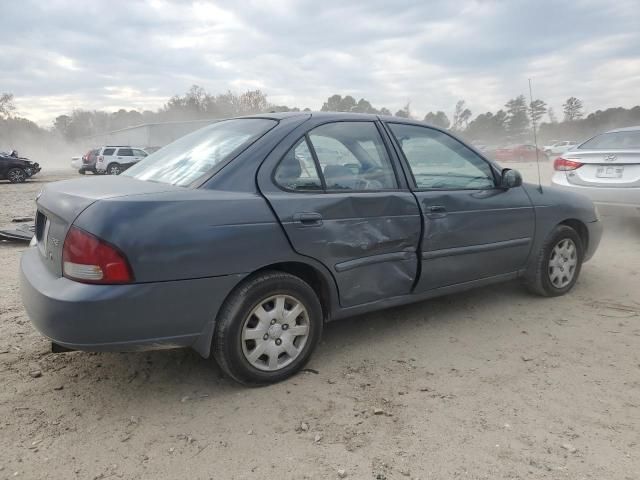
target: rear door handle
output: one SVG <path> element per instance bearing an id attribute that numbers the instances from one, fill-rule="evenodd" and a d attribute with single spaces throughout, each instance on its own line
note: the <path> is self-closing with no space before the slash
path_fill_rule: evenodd
<path id="1" fill-rule="evenodd" d="M 439 205 L 433 205 L 435 206 L 431 206 L 427 207 L 427 216 L 431 218 L 441 218 L 446 216 L 447 212 L 446 207 Z"/>
<path id="2" fill-rule="evenodd" d="M 293 215 L 293 220 L 302 226 L 317 226 L 322 225 L 322 220 L 323 218 L 321 214 L 314 212 L 301 212 Z"/>

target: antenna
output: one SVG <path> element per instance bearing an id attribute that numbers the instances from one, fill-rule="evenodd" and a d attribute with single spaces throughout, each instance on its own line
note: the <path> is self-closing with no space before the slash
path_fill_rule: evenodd
<path id="1" fill-rule="evenodd" d="M 536 124 L 535 119 L 532 114 L 532 123 L 533 127 L 534 143 L 536 150 L 536 159 L 538 178 L 538 190 L 542 193 L 543 191 L 541 181 L 541 177 L 539 157 L 539 151 L 538 147 L 537 140 Z M 528 79 L 530 98 L 530 110 L 533 103 L 532 88 L 532 83 L 531 78 Z"/>

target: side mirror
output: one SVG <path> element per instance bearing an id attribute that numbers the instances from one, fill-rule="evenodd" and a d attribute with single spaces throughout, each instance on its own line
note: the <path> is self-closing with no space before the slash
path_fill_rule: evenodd
<path id="1" fill-rule="evenodd" d="M 508 189 L 520 186 L 522 185 L 522 177 L 520 173 L 516 170 L 506 168 L 502 170 L 501 177 L 501 188 Z"/>

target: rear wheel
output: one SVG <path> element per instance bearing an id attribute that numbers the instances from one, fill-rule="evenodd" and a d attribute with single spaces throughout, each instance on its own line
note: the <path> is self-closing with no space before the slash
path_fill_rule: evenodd
<path id="1" fill-rule="evenodd" d="M 242 284 L 231 294 L 222 307 L 218 318 L 212 345 L 214 357 L 224 372 L 237 381 L 248 386 L 259 386 L 284 380 L 300 370 L 310 357 L 319 340 L 323 324 L 322 310 L 319 301 L 312 288 L 303 280 L 287 273 L 274 271 L 258 274 Z"/>
<path id="2" fill-rule="evenodd" d="M 86 174 L 84 173 L 86 173 L 84 169 L 79 169 L 79 174 L 84 175 Z"/>
<path id="3" fill-rule="evenodd" d="M 112 175 L 118 175 L 120 174 L 122 170 L 121 166 L 117 163 L 112 163 L 108 165 L 107 170 L 107 174 Z"/>
<path id="4" fill-rule="evenodd" d="M 559 225 L 552 231 L 538 255 L 526 280 L 528 288 L 534 293 L 544 296 L 560 296 L 572 289 L 578 279 L 584 255 L 584 248 L 581 238 L 573 228 L 565 225 Z"/>
<path id="5" fill-rule="evenodd" d="M 27 178 L 27 174 L 23 169 L 19 168 L 11 168 L 7 173 L 7 179 L 12 183 L 23 183 L 25 182 Z"/>

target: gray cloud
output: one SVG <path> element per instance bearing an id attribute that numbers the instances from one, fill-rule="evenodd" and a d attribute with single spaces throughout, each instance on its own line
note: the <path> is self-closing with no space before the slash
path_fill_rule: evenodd
<path id="1" fill-rule="evenodd" d="M 588 110 L 640 103 L 640 10 L 636 1 L 527 1 L 385 1 L 351 2 L 333 0 L 313 1 L 188 2 L 160 0 L 73 2 L 69 0 L 3 2 L 0 29 L 0 90 L 15 93 L 20 113 L 47 125 L 55 116 L 75 108 L 158 108 L 171 95 L 184 92 L 194 82 L 213 92 L 262 88 L 273 102 L 317 109 L 331 93 L 348 93 L 394 110 L 410 101 L 416 115 L 439 109 L 451 112 L 456 101 L 464 97 L 475 114 L 499 108 L 511 97 L 527 91 L 527 78 L 534 78 L 535 94 L 559 110 L 564 99 L 572 95 L 582 98 Z"/>

